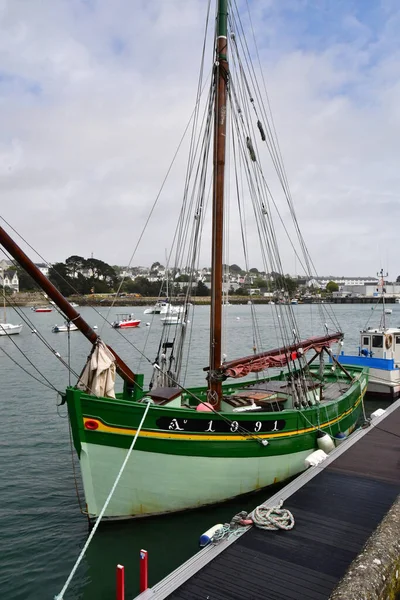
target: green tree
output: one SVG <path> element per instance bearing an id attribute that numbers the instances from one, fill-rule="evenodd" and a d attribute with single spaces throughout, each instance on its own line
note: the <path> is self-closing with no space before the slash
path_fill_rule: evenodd
<path id="1" fill-rule="evenodd" d="M 210 289 L 200 280 L 199 280 L 196 287 L 194 289 L 194 295 L 202 297 L 205 296 L 209 296 L 210 294 Z"/>
<path id="2" fill-rule="evenodd" d="M 242 269 L 237 264 L 233 264 L 229 266 L 229 269 L 231 273 L 234 273 L 238 274 L 242 273 Z"/>
<path id="3" fill-rule="evenodd" d="M 126 267 L 121 267 L 117 265 L 112 265 L 112 267 L 115 272 L 117 276 L 121 276 L 121 275 L 124 270 L 126 270 Z"/>
<path id="4" fill-rule="evenodd" d="M 60 293 L 66 296 L 70 295 L 73 291 L 72 283 L 66 263 L 55 263 L 49 270 L 48 279 L 56 286 Z"/>
<path id="5" fill-rule="evenodd" d="M 91 275 L 90 277 L 93 283 L 96 283 L 101 281 L 105 282 L 108 288 L 113 288 L 113 286 L 117 284 L 118 278 L 113 268 L 108 264 L 103 261 L 94 258 L 86 259 L 86 267 L 89 271 Z"/>
<path id="6" fill-rule="evenodd" d="M 91 289 L 94 289 L 94 293 L 99 294 L 109 293 L 110 289 L 114 289 L 107 283 L 107 281 L 101 279 L 91 280 L 87 279 L 87 284 L 90 285 L 89 293 L 91 293 Z"/>
<path id="7" fill-rule="evenodd" d="M 18 266 L 17 265 L 16 269 L 19 281 L 19 291 L 22 292 L 38 291 L 38 286 L 32 278 L 25 271 L 22 267 Z"/>
<path id="8" fill-rule="evenodd" d="M 296 280 L 289 276 L 285 276 L 285 282 L 286 288 L 288 292 L 291 297 L 295 294 L 298 288 L 298 284 Z"/>
<path id="9" fill-rule="evenodd" d="M 91 282 L 90 279 L 86 278 L 82 273 L 78 273 L 76 278 L 72 279 L 72 284 L 75 289 L 78 293 L 83 295 L 91 293 L 91 287 L 93 287 Z"/>
<path id="10" fill-rule="evenodd" d="M 137 287 L 134 280 L 130 279 L 125 279 L 121 287 L 121 292 L 128 293 L 142 293 L 137 291 Z"/>
<path id="11" fill-rule="evenodd" d="M 285 276 L 278 273 L 274 278 L 273 284 L 276 291 L 280 291 L 287 292 L 289 296 L 293 296 L 297 290 L 298 286 L 297 280 L 295 280 L 289 276 Z"/>
<path id="12" fill-rule="evenodd" d="M 338 291 L 339 289 L 339 287 L 337 283 L 333 281 L 329 281 L 326 286 L 326 290 L 328 293 L 332 293 Z"/>
<path id="13" fill-rule="evenodd" d="M 252 287 L 257 288 L 269 287 L 268 286 L 268 282 L 264 279 L 260 277 L 256 277 L 253 281 Z"/>
<path id="14" fill-rule="evenodd" d="M 249 295 L 249 292 L 247 288 L 243 287 L 240 287 L 236 289 L 235 294 L 241 296 L 245 296 Z"/>
<path id="15" fill-rule="evenodd" d="M 72 255 L 66 259 L 65 263 L 70 274 L 73 278 L 77 277 L 78 273 L 86 268 L 86 262 L 87 262 L 83 257 L 75 255 Z"/>
<path id="16" fill-rule="evenodd" d="M 146 277 L 140 276 L 135 278 L 135 280 L 126 280 L 122 286 L 121 290 L 127 293 L 136 293 L 146 297 L 157 297 L 160 292 L 160 282 L 150 282 Z"/>

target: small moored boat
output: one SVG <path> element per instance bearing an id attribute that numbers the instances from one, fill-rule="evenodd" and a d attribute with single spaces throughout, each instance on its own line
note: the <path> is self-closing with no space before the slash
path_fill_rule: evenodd
<path id="1" fill-rule="evenodd" d="M 147 308 L 144 310 L 144 314 L 163 314 L 167 312 L 170 305 L 168 301 L 168 299 L 167 299 L 163 301 L 159 300 L 151 307 Z"/>
<path id="2" fill-rule="evenodd" d="M 0 323 L 0 336 L 9 335 L 15 335 L 20 333 L 22 329 L 23 325 L 21 324 L 16 325 L 8 323 Z"/>
<path id="3" fill-rule="evenodd" d="M 364 327 L 360 333 L 360 342 L 358 350 L 358 355 L 342 353 L 336 357 L 342 365 L 369 367 L 369 377 L 367 389 L 367 394 L 375 397 L 379 396 L 385 399 L 394 400 L 400 396 L 400 327 L 387 327 L 385 316 L 392 313 L 392 309 L 385 307 L 384 296 L 384 275 L 381 269 L 379 285 L 381 289 L 382 310 L 380 323 L 378 327 Z"/>
<path id="4" fill-rule="evenodd" d="M 112 323 L 112 327 L 115 328 L 132 328 L 137 327 L 139 326 L 141 321 L 139 319 L 135 319 L 133 314 L 131 313 L 129 314 L 117 314 L 117 319 Z"/>
<path id="5" fill-rule="evenodd" d="M 52 328 L 52 332 L 55 333 L 65 332 L 72 331 L 77 331 L 78 329 L 74 323 L 65 322 L 64 324 L 60 326 L 56 325 Z"/>
<path id="6" fill-rule="evenodd" d="M 173 314 L 171 315 L 167 315 L 167 316 L 160 319 L 163 325 L 183 324 L 184 322 L 184 318 L 182 314 Z"/>

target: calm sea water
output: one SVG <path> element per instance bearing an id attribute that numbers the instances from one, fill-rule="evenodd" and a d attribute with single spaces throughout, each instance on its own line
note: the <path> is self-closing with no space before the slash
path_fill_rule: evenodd
<path id="1" fill-rule="evenodd" d="M 60 591 L 87 537 L 88 529 L 86 518 L 80 513 L 76 495 L 72 464 L 74 459 L 80 488 L 79 467 L 70 446 L 69 430 L 65 407 L 57 408 L 58 397 L 55 391 L 42 386 L 14 364 L 10 358 L 0 351 L 1 426 L 0 449 L 0 598 L 4 600 L 34 600 L 52 598 Z M 149 568 L 150 584 L 154 584 L 197 551 L 199 535 L 215 523 L 228 521 L 239 510 L 251 510 L 269 495 L 264 491 L 242 500 L 178 515 L 102 525 L 97 532 L 81 565 L 66 594 L 65 599 L 108 600 L 115 597 L 115 568 L 118 563 L 125 565 L 127 598 L 134 597 L 138 592 L 139 549 L 144 548 L 149 551 Z M 125 332 L 126 340 L 108 326 L 101 330 L 102 320 L 92 308 L 81 308 L 81 313 L 91 325 L 97 324 L 104 339 L 114 347 L 131 367 L 149 376 L 158 343 L 161 327 L 158 316 L 142 315 L 142 325 L 139 329 Z M 14 360 L 39 377 L 27 360 L 31 361 L 57 389 L 63 390 L 68 383 L 68 372 L 26 324 L 21 335 L 12 339 L 0 337 L 0 345 Z M 225 308 L 225 320 L 230 328 L 224 346 L 228 359 L 252 353 L 253 344 L 249 306 L 230 306 Z M 204 381 L 202 367 L 208 364 L 208 307 L 198 307 L 187 328 L 196 359 L 187 370 L 187 383 L 200 384 Z M 371 324 L 378 324 L 379 316 L 371 313 L 371 305 L 338 305 L 334 311 L 346 335 L 345 351 L 357 348 L 359 331 L 372 316 Z M 63 319 L 56 313 L 38 314 L 23 308 L 24 313 L 60 355 L 68 359 L 67 334 L 51 334 L 51 327 Z M 321 333 L 318 307 L 309 305 L 294 306 L 303 335 Z M 257 306 L 258 324 L 265 331 L 266 347 L 273 347 L 276 340 L 272 326 L 280 311 L 275 306 Z M 71 334 L 71 367 L 79 373 L 90 350 L 89 344 L 77 331 Z M 389 317 L 391 326 L 400 325 L 400 305 L 393 305 L 393 314 Z M 10 322 L 20 322 L 19 317 L 10 310 L 8 316 Z M 145 348 L 145 360 L 135 348 Z M 108 317 L 111 321 L 118 311 L 113 308 Z M 132 309 L 138 317 L 143 309 Z M 100 311 L 106 317 L 108 308 Z"/>

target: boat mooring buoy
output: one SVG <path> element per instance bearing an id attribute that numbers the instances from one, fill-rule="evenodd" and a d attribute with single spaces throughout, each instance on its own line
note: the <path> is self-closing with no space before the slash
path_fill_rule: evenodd
<path id="1" fill-rule="evenodd" d="M 217 531 L 223 528 L 223 524 L 216 524 L 201 535 L 199 540 L 199 544 L 200 548 L 202 548 L 209 544 L 212 540 L 213 537 Z"/>
<path id="2" fill-rule="evenodd" d="M 318 448 L 322 450 L 327 454 L 328 454 L 335 448 L 335 444 L 331 437 L 328 433 L 320 431 L 319 431 L 317 435 L 317 442 Z"/>
<path id="3" fill-rule="evenodd" d="M 336 436 L 335 437 L 335 445 L 337 446 L 341 444 L 342 442 L 346 440 L 348 436 L 343 432 L 338 432 Z"/>

